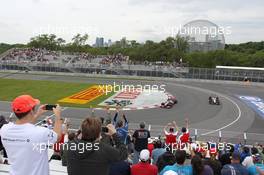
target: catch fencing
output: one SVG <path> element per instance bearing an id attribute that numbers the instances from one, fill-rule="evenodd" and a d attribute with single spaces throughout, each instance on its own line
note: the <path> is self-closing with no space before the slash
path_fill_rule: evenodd
<path id="1" fill-rule="evenodd" d="M 179 67 L 165 66 L 159 66 L 137 65 L 113 65 L 89 64 L 81 65 L 51 64 L 29 63 L 25 64 L 11 63 L 1 61 L 0 64 L 0 71 L 9 70 L 23 71 L 27 72 L 31 71 L 52 72 L 74 73 L 83 74 L 89 74 L 112 75 L 116 75 L 146 77 L 155 77 L 178 78 L 194 79 L 215 80 L 243 81 L 246 76 L 248 80 L 252 82 L 264 82 L 264 70 L 248 70 L 232 69 L 210 68 Z"/>

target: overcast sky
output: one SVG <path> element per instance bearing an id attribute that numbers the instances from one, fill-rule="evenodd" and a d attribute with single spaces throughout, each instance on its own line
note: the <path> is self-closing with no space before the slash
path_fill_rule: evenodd
<path id="1" fill-rule="evenodd" d="M 75 33 L 89 33 L 89 44 L 94 43 L 96 35 L 107 39 L 118 40 L 125 36 L 129 40 L 133 39 L 142 42 L 149 40 L 159 41 L 173 35 L 177 34 L 176 29 L 190 21 L 198 19 L 206 19 L 224 28 L 230 28 L 231 34 L 226 36 L 226 43 L 238 43 L 250 41 L 259 41 L 264 40 L 264 0 L 253 0 L 249 1 L 245 0 L 6 0 L 1 3 L 0 10 L 0 42 L 11 43 L 25 43 L 29 41 L 30 37 L 43 33 L 53 33 L 69 41 Z"/>

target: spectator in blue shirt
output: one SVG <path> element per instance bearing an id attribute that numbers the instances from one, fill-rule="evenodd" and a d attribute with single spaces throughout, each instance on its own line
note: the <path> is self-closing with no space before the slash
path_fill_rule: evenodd
<path id="1" fill-rule="evenodd" d="M 158 160 L 159 156 L 166 152 L 166 149 L 164 148 L 162 148 L 162 142 L 159 140 L 155 141 L 154 142 L 154 151 L 153 149 L 152 154 L 153 164 L 156 164 L 157 160 Z"/>
<path id="2" fill-rule="evenodd" d="M 222 168 L 221 173 L 223 175 L 248 175 L 248 171 L 247 170 L 240 162 L 240 153 L 236 151 L 232 154 L 231 164 L 227 164 Z"/>
<path id="3" fill-rule="evenodd" d="M 176 164 L 175 164 L 171 166 L 167 166 L 161 171 L 160 175 L 179 174 L 177 175 L 191 175 L 193 174 L 192 167 L 191 165 L 184 165 L 184 163 L 186 159 L 186 152 L 183 150 L 177 150 L 175 154 L 176 160 Z"/>
<path id="4" fill-rule="evenodd" d="M 114 117 L 113 124 L 116 128 L 117 133 L 120 138 L 121 142 L 125 144 L 127 144 L 128 127 L 128 122 L 124 113 L 122 116 L 122 119 L 124 120 L 118 120 L 117 122 L 117 116 L 118 118 L 119 111 L 117 110 L 115 115 Z"/>
<path id="5" fill-rule="evenodd" d="M 158 172 L 161 172 L 166 166 L 170 165 L 174 165 L 176 163 L 176 159 L 174 155 L 170 152 L 166 151 L 168 152 L 163 153 L 165 154 L 160 155 L 156 163 L 156 164 L 158 168 Z"/>

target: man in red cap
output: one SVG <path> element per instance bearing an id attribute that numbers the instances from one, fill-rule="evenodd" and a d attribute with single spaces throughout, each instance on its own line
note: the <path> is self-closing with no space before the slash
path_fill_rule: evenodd
<path id="1" fill-rule="evenodd" d="M 15 175 L 48 175 L 49 173 L 48 156 L 47 152 L 48 146 L 55 143 L 60 140 L 61 134 L 61 110 L 59 105 L 55 108 L 53 110 L 55 117 L 55 122 L 54 129 L 52 130 L 43 127 L 35 126 L 34 123 L 42 114 L 46 112 L 45 105 L 41 105 L 36 111 L 36 106 L 40 104 L 39 100 L 34 98 L 29 95 L 22 95 L 16 98 L 15 98 L 11 105 L 13 111 L 17 118 L 16 123 L 10 123 L 5 125 L 1 128 L 0 133 L 3 145 L 5 147 L 8 157 L 9 162 L 11 165 L 10 170 L 10 174 Z"/>

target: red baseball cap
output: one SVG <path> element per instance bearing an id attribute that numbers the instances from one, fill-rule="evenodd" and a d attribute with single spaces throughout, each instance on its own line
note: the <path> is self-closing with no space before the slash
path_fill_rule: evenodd
<path id="1" fill-rule="evenodd" d="M 13 100 L 12 105 L 12 109 L 14 113 L 24 113 L 28 112 L 33 109 L 36 105 L 40 104 L 40 101 L 38 99 L 34 99 L 32 96 L 28 95 L 22 95 L 17 97 Z"/>

